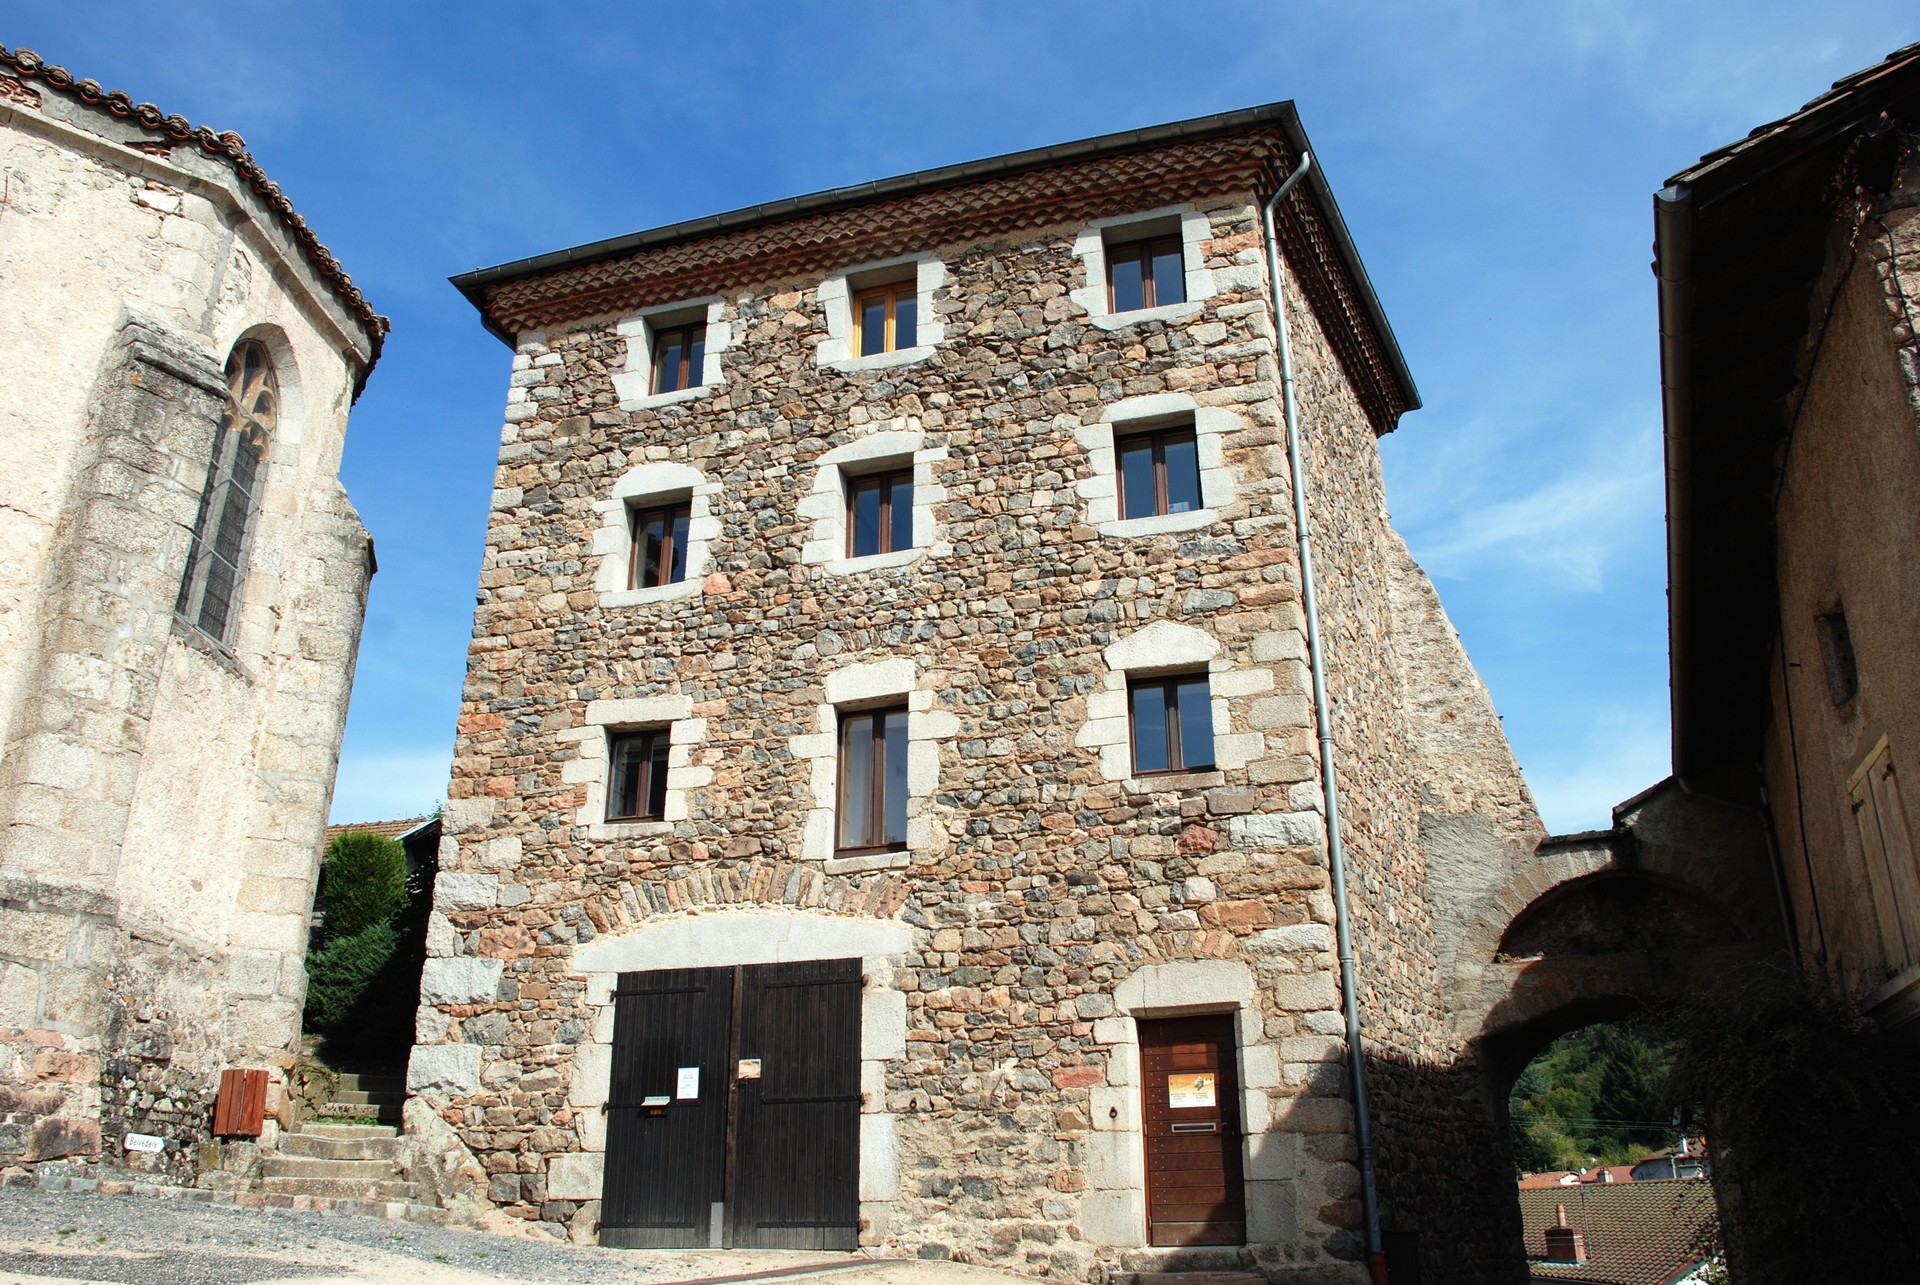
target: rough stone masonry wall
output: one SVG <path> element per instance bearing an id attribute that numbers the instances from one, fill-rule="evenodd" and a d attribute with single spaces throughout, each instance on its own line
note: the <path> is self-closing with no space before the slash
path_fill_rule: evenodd
<path id="1" fill-rule="evenodd" d="M 509 1213 L 591 1234 L 601 1129 L 582 1051 L 608 1038 L 576 952 L 702 909 L 768 906 L 899 921 L 914 932 L 885 983 L 905 996 L 905 1045 L 868 1098 L 898 1137 L 898 1186 L 862 1204 L 866 1242 L 1082 1279 L 1119 1252 L 1102 1230 L 1115 1115 L 1139 1090 L 1125 1075 L 1117 996 L 1150 965 L 1205 963 L 1248 975 L 1255 1080 L 1248 1129 L 1265 1135 L 1250 1239 L 1275 1279 L 1350 1280 L 1357 1201 L 1341 1050 L 1290 503 L 1254 212 L 1244 198 L 1214 205 L 1204 253 L 1222 288 L 1191 315 L 1114 330 L 1095 327 L 1068 293 L 1082 283 L 1070 227 L 939 252 L 947 276 L 933 303 L 947 338 L 923 362 L 862 374 L 819 369 L 814 355 L 827 326 L 810 281 L 755 288 L 726 298 L 725 385 L 670 406 L 622 407 L 613 379 L 628 357 L 614 318 L 555 335 L 522 335 L 502 445 L 457 749 L 412 1081 L 488 1169 L 490 1196 Z M 800 856 L 812 774 L 789 740 L 814 735 L 830 672 L 891 658 L 910 662 L 913 685 L 941 728 L 927 842 L 896 869 L 830 871 Z M 1244 763 L 1184 782 L 1109 781 L 1081 730 L 1107 671 L 1102 649 L 1155 621 L 1193 624 L 1219 642 L 1228 733 L 1251 741 Z M 1076 489 L 1094 475 L 1082 431 L 1124 398 L 1175 392 L 1244 418 L 1221 442 L 1238 493 L 1213 526 L 1176 535 L 1100 538 Z M 800 512 L 822 454 L 878 430 L 917 431 L 937 454 L 934 545 L 907 565 L 837 576 L 802 560 L 811 525 Z M 595 507 L 631 468 L 649 462 L 689 464 L 720 484 L 701 594 L 628 610 L 599 605 Z M 578 769 L 599 702 L 678 699 L 700 731 L 678 765 L 687 818 L 628 830 L 581 817 L 593 785 Z M 1317 462 L 1327 513 L 1360 503 L 1359 545 L 1384 532 L 1372 442 L 1317 329 L 1300 330 L 1310 412 L 1340 419 L 1342 451 Z M 1383 901 L 1418 870 L 1412 807 L 1361 754 L 1352 819 L 1368 876 L 1357 896 Z M 1379 564 L 1354 552 L 1335 592 L 1358 591 L 1342 663 L 1383 642 L 1388 623 Z M 1415 1019 L 1389 1015 L 1401 1045 L 1425 1049 L 1432 978 L 1397 961 L 1374 976 Z M 1425 950 L 1429 932 L 1418 904 L 1370 911 L 1371 940 Z M 1385 715 L 1363 707 L 1341 727 L 1348 744 L 1396 752 Z M 1370 661 L 1345 685 L 1350 708 L 1395 700 L 1390 678 Z"/>
<path id="2" fill-rule="evenodd" d="M 10 170 L 9 200 L 0 214 L 0 270 L 12 308 L 0 326 L 0 453 L 16 462 L 0 485 L 0 544 L 13 572 L 0 605 L 0 691 L 6 730 L 0 762 L 0 1165 L 106 1164 L 185 1181 L 199 1172 L 217 1074 L 226 1065 L 268 1066 L 283 1084 L 303 1000 L 305 929 L 367 587 L 367 537 L 337 481 L 347 408 L 366 343 L 252 192 L 196 147 L 158 147 L 136 125 L 0 78 L 0 149 Z M 230 646 L 211 642 L 172 616 L 225 388 L 220 365 L 241 336 L 262 340 L 275 357 L 282 398 Z M 162 1153 L 123 1153 L 127 1131 L 163 1136 Z"/>

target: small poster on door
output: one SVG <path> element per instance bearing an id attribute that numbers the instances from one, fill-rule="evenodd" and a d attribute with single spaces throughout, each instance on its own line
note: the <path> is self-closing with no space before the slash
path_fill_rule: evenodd
<path id="1" fill-rule="evenodd" d="M 679 1100 L 693 1100 L 698 1098 L 699 1092 L 700 1067 L 678 1067 L 676 1091 L 675 1097 Z"/>
<path id="2" fill-rule="evenodd" d="M 1172 1074 L 1167 1077 L 1169 1106 L 1173 1109 L 1206 1108 L 1216 1106 L 1216 1075 L 1212 1073 L 1192 1073 L 1188 1074 Z"/>

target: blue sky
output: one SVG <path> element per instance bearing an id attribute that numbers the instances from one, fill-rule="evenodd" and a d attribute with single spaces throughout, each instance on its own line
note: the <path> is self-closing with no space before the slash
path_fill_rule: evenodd
<path id="1" fill-rule="evenodd" d="M 353 3 L 179 0 L 165 6 L 8 0 L 0 40 L 201 123 L 239 132 L 394 328 L 384 359 L 353 414 L 343 477 L 380 551 L 334 806 L 339 822 L 418 814 L 444 794 L 510 355 L 445 280 L 448 274 L 742 205 L 978 157 L 1287 98 L 1295 99 L 1427 404 L 1383 443 L 1390 507 L 1486 679 L 1551 829 L 1604 826 L 1609 806 L 1668 772 L 1662 509 L 1651 196 L 1669 174 L 1920 35 L 1910 1 L 1610 3 L 1601 0 L 1024 3 Z"/>

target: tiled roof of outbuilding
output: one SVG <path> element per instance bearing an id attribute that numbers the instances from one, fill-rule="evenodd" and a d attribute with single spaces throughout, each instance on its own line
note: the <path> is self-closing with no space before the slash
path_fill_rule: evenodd
<path id="1" fill-rule="evenodd" d="M 29 87 L 32 81 L 86 105 L 132 123 L 173 144 L 198 146 L 201 151 L 228 164 L 261 199 L 287 229 L 313 267 L 368 335 L 371 357 L 359 381 L 361 385 L 379 358 L 390 323 L 375 310 L 275 182 L 268 178 L 237 133 L 194 125 L 179 115 L 167 115 L 151 103 L 137 103 L 123 90 L 106 91 L 92 79 L 79 79 L 62 66 L 45 62 L 34 50 L 0 47 L 0 77 Z"/>
<path id="2" fill-rule="evenodd" d="M 1666 1180 L 1606 1184 L 1586 1183 L 1575 1187 L 1523 1189 L 1519 1193 L 1529 1267 L 1533 1280 L 1601 1285 L 1664 1285 L 1703 1257 L 1699 1246 L 1716 1210 L 1711 1184 L 1703 1180 Z M 1544 1262 L 1546 1228 L 1555 1224 L 1558 1206 L 1566 1205 L 1569 1225 L 1583 1231 L 1588 1259 L 1582 1265 Z"/>
<path id="3" fill-rule="evenodd" d="M 428 821 L 431 817 L 416 817 L 385 821 L 328 825 L 324 836 L 328 845 L 340 834 L 350 831 L 366 832 L 385 837 L 394 838 L 414 830 Z"/>

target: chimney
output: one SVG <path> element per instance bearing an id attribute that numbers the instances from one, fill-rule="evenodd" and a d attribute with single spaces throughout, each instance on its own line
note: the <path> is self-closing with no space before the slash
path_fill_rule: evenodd
<path id="1" fill-rule="evenodd" d="M 1557 1205 L 1557 1225 L 1548 1227 L 1545 1233 L 1547 1262 L 1578 1265 L 1587 1262 L 1587 1256 L 1583 1232 L 1568 1225 L 1565 1205 Z"/>
<path id="2" fill-rule="evenodd" d="M 1599 1174 L 1599 1181 L 1604 1184 L 1612 1183 L 1614 1180 L 1612 1169 L 1607 1167 L 1601 1167 Z"/>

